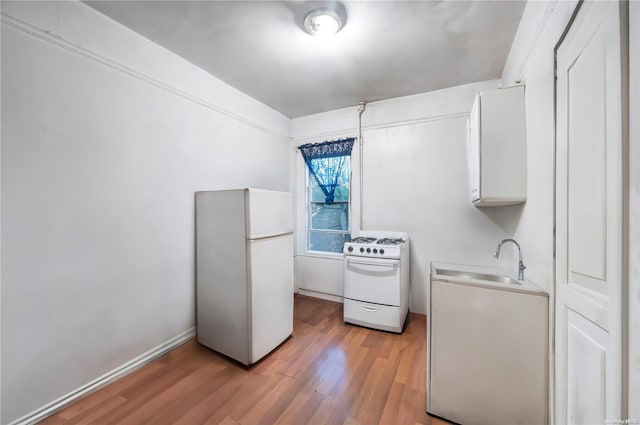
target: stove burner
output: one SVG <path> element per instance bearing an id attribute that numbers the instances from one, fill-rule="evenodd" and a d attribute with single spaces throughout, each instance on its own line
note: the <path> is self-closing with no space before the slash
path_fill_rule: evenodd
<path id="1" fill-rule="evenodd" d="M 370 243 L 375 241 L 377 239 L 373 237 L 355 237 L 357 238 L 353 238 L 348 242 L 359 243 Z"/>
<path id="2" fill-rule="evenodd" d="M 399 245 L 405 242 L 405 240 L 400 238 L 383 238 L 377 240 L 377 244 L 388 245 Z"/>

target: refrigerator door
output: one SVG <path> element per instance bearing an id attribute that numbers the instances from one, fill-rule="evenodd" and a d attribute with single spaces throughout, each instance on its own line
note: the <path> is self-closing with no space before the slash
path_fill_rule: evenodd
<path id="1" fill-rule="evenodd" d="M 293 292 L 294 288 L 293 277 L 293 234 L 287 234 L 281 236 L 247 241 L 247 251 L 249 259 L 249 269 L 251 308 L 251 349 L 250 362 L 254 363 L 270 352 L 293 333 Z"/>
<path id="2" fill-rule="evenodd" d="M 274 236 L 293 232 L 293 203 L 291 193 L 249 188 L 245 191 L 247 208 L 246 209 L 246 231 L 248 239 L 255 239 Z"/>

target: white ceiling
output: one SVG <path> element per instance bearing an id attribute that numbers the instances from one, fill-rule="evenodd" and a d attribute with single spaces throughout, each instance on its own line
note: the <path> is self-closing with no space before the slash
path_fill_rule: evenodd
<path id="1" fill-rule="evenodd" d="M 526 1 L 397 1 L 343 1 L 348 17 L 345 27 L 332 39 L 324 40 L 308 35 L 301 28 L 305 13 L 323 2 L 279 1 L 87 1 L 88 5 L 179 55 L 236 88 L 292 118 L 372 101 L 413 94 L 500 77 Z"/>

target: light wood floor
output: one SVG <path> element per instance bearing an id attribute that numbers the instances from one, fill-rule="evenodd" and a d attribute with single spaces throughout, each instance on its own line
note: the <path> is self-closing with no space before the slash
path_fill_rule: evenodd
<path id="1" fill-rule="evenodd" d="M 64 409 L 42 423 L 51 425 L 62 424 L 235 424 L 447 424 L 425 414 L 426 319 L 424 315 L 411 314 L 408 326 L 402 336 L 345 324 L 342 319 L 342 304 L 297 295 L 295 300 L 294 335 L 265 359 L 248 370 L 204 347 L 192 340 L 137 371 Z"/>

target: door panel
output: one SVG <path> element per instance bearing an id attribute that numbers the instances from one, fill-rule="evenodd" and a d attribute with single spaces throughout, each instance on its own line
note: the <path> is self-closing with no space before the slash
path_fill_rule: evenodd
<path id="1" fill-rule="evenodd" d="M 555 423 L 560 424 L 602 424 L 605 419 L 622 419 L 622 334 L 621 330 L 622 246 L 622 91 L 620 20 L 621 2 L 583 2 L 568 32 L 557 50 L 556 207 L 556 341 L 555 345 L 556 375 L 556 406 Z"/>
<path id="2" fill-rule="evenodd" d="M 608 333 L 581 315 L 572 310 L 568 310 L 567 318 L 568 326 L 568 340 L 567 349 L 568 367 L 567 372 L 569 387 L 573 389 L 568 394 L 568 410 L 569 424 L 583 425 L 593 423 L 603 424 L 605 419 L 605 400 L 606 358 Z"/>
<path id="3" fill-rule="evenodd" d="M 606 268 L 606 167 L 605 134 L 606 54 L 602 34 L 597 32 L 581 51 L 579 56 L 567 70 L 568 120 L 568 195 L 568 225 L 569 239 L 568 256 L 569 270 L 572 275 L 570 281 L 595 289 L 599 289 L 594 279 L 604 281 Z M 583 275 L 593 279 L 582 279 Z"/>

